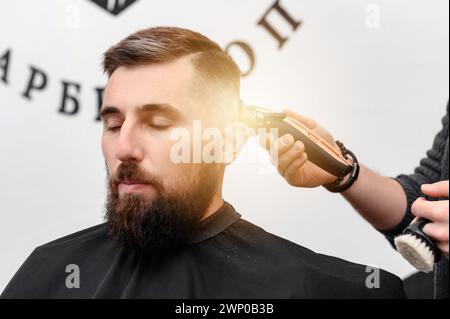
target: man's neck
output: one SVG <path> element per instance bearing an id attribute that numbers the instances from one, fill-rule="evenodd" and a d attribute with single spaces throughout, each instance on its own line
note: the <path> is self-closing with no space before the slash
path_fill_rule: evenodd
<path id="1" fill-rule="evenodd" d="M 223 206 L 224 202 L 222 196 L 219 194 L 215 194 L 210 204 L 206 210 L 206 211 L 202 219 L 203 220 L 214 214 L 216 212 Z"/>

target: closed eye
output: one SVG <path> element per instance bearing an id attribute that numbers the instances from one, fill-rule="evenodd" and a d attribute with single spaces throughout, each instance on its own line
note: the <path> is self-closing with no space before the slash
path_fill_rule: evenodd
<path id="1" fill-rule="evenodd" d="M 170 123 L 166 122 L 152 122 L 148 123 L 148 126 L 155 129 L 159 130 L 163 130 L 168 129 L 171 125 Z"/>
<path id="2" fill-rule="evenodd" d="M 163 130 L 169 128 L 173 123 L 172 121 L 164 116 L 160 116 L 156 115 L 158 116 L 154 116 L 147 120 L 146 124 L 150 127 L 159 130 Z"/>
<path id="3" fill-rule="evenodd" d="M 107 127 L 107 131 L 110 132 L 116 132 L 120 130 L 121 128 L 121 126 L 113 126 L 111 127 Z"/>

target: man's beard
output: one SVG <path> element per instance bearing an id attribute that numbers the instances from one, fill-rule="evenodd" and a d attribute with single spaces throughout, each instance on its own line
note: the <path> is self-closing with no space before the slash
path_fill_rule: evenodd
<path id="1" fill-rule="evenodd" d="M 119 167 L 116 175 L 109 178 L 108 183 L 108 192 L 105 217 L 109 236 L 118 241 L 121 245 L 131 249 L 151 254 L 158 253 L 181 246 L 187 242 L 201 220 L 212 200 L 218 181 L 218 175 L 217 164 L 200 164 L 198 175 L 187 180 L 179 180 L 172 184 L 179 185 L 178 189 L 171 190 L 165 189 L 161 180 L 142 171 L 136 164 L 123 162 Z M 119 197 L 118 186 L 120 182 L 127 179 L 148 183 L 156 190 L 155 196 L 149 200 L 138 194 L 125 194 Z"/>

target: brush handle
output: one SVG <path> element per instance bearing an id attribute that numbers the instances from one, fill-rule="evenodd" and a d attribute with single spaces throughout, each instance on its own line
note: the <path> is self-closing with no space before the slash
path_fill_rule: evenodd
<path id="1" fill-rule="evenodd" d="M 442 254 L 441 250 L 439 248 L 433 240 L 427 235 L 422 230 L 425 225 L 431 222 L 430 220 L 422 218 L 415 222 L 409 225 L 403 232 L 403 234 L 410 234 L 415 236 L 419 238 L 424 241 L 427 245 L 433 252 L 435 256 L 435 262 L 436 262 L 440 261 Z"/>

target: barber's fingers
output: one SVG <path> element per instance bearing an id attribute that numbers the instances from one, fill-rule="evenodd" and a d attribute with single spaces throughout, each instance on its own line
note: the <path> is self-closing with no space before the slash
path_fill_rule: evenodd
<path id="1" fill-rule="evenodd" d="M 274 138 L 272 134 L 266 134 L 260 138 L 260 142 L 262 146 L 269 150 L 271 161 L 277 168 L 280 174 L 284 176 L 284 171 L 295 161 L 301 158 L 305 152 L 305 148 L 304 144 L 300 141 L 295 141 L 291 134 L 287 134 L 276 140 Z"/>
<path id="2" fill-rule="evenodd" d="M 307 162 L 308 158 L 306 153 L 303 152 L 300 156 L 296 159 L 284 170 L 283 177 L 287 180 L 289 184 L 294 185 L 297 181 L 299 172 L 303 165 Z"/>
<path id="3" fill-rule="evenodd" d="M 295 141 L 292 135 L 288 134 L 287 134 L 273 142 L 272 146 L 269 151 L 270 156 L 271 160 L 274 165 L 278 165 L 278 161 L 281 156 L 290 150 L 293 146 Z"/>
<path id="4" fill-rule="evenodd" d="M 281 112 L 285 113 L 288 116 L 295 119 L 296 120 L 307 126 L 309 129 L 313 130 L 318 126 L 317 122 L 313 119 L 302 115 L 288 109 L 286 109 Z"/>
<path id="5" fill-rule="evenodd" d="M 422 218 L 428 219 L 435 222 L 447 222 L 448 224 L 449 218 L 449 200 L 432 201 L 428 201 L 423 198 L 418 198 L 413 204 L 411 208 L 412 213 L 416 216 Z"/>
<path id="6" fill-rule="evenodd" d="M 435 240 L 439 242 L 447 242 L 448 244 L 449 238 L 449 234 L 448 223 L 437 223 L 433 222 L 426 224 L 423 228 L 423 232 Z"/>
<path id="7" fill-rule="evenodd" d="M 286 147 L 289 147 L 294 141 L 293 135 L 289 134 L 284 135 L 280 138 L 279 138 L 268 132 L 264 132 L 259 135 L 259 139 L 258 140 L 260 145 L 264 148 L 269 151 L 273 151 L 274 147 L 276 147 L 277 152 L 281 153 L 280 154 L 284 152 Z"/>
<path id="8" fill-rule="evenodd" d="M 330 132 L 321 126 L 313 119 L 299 114 L 289 110 L 284 110 L 283 112 L 288 116 L 292 118 L 293 118 L 306 126 L 315 133 L 327 142 L 333 145 L 335 142 L 334 138 Z M 338 151 L 339 151 L 339 147 L 335 146 Z"/>
<path id="9" fill-rule="evenodd" d="M 305 148 L 303 143 L 299 141 L 295 141 L 283 154 L 279 155 L 277 159 L 272 159 L 276 165 L 278 170 L 280 174 L 284 176 L 285 174 L 286 169 L 297 160 L 306 155 L 305 152 Z"/>
<path id="10" fill-rule="evenodd" d="M 427 195 L 431 197 L 439 198 L 440 197 L 449 197 L 449 181 L 447 180 L 445 181 L 441 181 L 436 183 L 430 184 L 423 184 L 421 187 L 422 192 Z"/>

